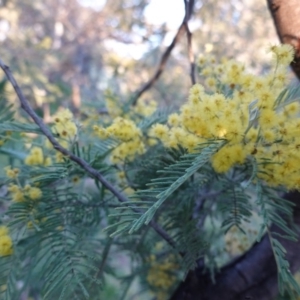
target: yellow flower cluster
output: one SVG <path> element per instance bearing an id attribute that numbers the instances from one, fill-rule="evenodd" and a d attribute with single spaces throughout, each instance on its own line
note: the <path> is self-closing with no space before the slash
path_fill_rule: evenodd
<path id="1" fill-rule="evenodd" d="M 147 281 L 152 288 L 156 290 L 155 295 L 158 300 L 162 300 L 167 299 L 168 292 L 171 287 L 176 283 L 177 277 L 173 273 L 178 269 L 178 265 L 173 262 L 174 259 L 173 256 L 163 262 L 157 261 L 155 255 L 150 255 L 150 262 L 151 266 L 148 272 Z"/>
<path id="2" fill-rule="evenodd" d="M 244 253 L 249 249 L 255 240 L 257 236 L 258 232 L 257 228 L 261 221 L 258 215 L 254 213 L 255 214 L 251 217 L 254 222 L 252 223 L 243 224 L 246 232 L 241 232 L 241 230 L 235 226 L 231 227 L 229 231 L 226 234 L 224 238 L 225 245 L 225 249 L 228 254 L 232 256 L 235 256 L 240 255 Z"/>
<path id="3" fill-rule="evenodd" d="M 0 139 L 0 147 L 4 145 L 7 140 L 8 140 L 11 135 L 11 131 L 7 131 L 2 134 L 0 134 L 1 138 Z"/>
<path id="4" fill-rule="evenodd" d="M 150 135 L 161 140 L 166 147 L 176 147 L 180 145 L 192 152 L 198 144 L 219 139 L 225 140 L 225 145 L 211 157 L 211 163 L 215 171 L 219 173 L 224 173 L 237 164 L 244 164 L 248 158 L 254 160 L 258 167 L 258 177 L 264 180 L 271 186 L 283 185 L 289 189 L 300 189 L 300 135 L 299 102 L 292 102 L 286 103 L 285 99 L 279 99 L 285 87 L 287 75 L 286 67 L 293 59 L 293 47 L 288 45 L 273 46 L 271 50 L 275 59 L 271 73 L 264 76 L 256 76 L 245 72 L 244 67 L 239 63 L 232 61 L 225 61 L 220 64 L 213 64 L 211 59 L 205 62 L 201 58 L 202 74 L 203 70 L 216 81 L 215 92 L 206 94 L 204 87 L 199 84 L 195 84 L 190 91 L 188 102 L 181 107 L 180 114 L 169 115 L 168 125 L 156 124 L 150 129 Z"/>
<path id="5" fill-rule="evenodd" d="M 32 229 L 40 225 L 42 225 L 42 223 L 47 221 L 47 217 L 44 217 L 40 219 L 36 219 L 34 215 L 35 214 L 30 214 L 32 215 L 27 217 L 31 217 L 34 219 L 27 222 L 27 227 L 28 229 Z M 32 213 L 36 212 L 34 211 L 36 210 L 32 210 Z"/>
<path id="6" fill-rule="evenodd" d="M 8 229 L 6 226 L 0 226 L 0 256 L 7 256 L 12 254 L 13 253 L 13 249 L 12 247 L 13 245 L 11 237 L 9 236 Z"/>
<path id="7" fill-rule="evenodd" d="M 113 118 L 120 116 L 122 113 L 123 112 L 119 104 L 114 98 L 112 91 L 108 90 L 106 90 L 105 95 L 105 104 L 108 111 L 109 115 Z"/>
<path id="8" fill-rule="evenodd" d="M 30 186 L 28 184 L 23 188 L 18 185 L 14 184 L 10 184 L 8 188 L 8 190 L 12 195 L 12 200 L 16 202 L 22 202 L 29 198 L 29 199 L 34 200 L 40 199 L 42 195 L 42 191 L 39 188 Z"/>
<path id="9" fill-rule="evenodd" d="M 55 123 L 53 127 L 52 126 L 52 131 L 58 136 L 59 140 L 63 147 L 68 147 L 68 144 L 74 142 L 76 139 L 78 130 L 76 125 L 73 120 L 73 115 L 69 109 L 63 109 L 54 116 L 54 121 Z"/>
<path id="10" fill-rule="evenodd" d="M 20 172 L 21 171 L 17 168 L 11 169 L 11 166 L 8 166 L 4 168 L 6 175 L 8 178 L 15 179 L 17 178 Z"/>
<path id="11" fill-rule="evenodd" d="M 29 155 L 25 158 L 25 164 L 30 165 L 41 165 L 48 166 L 52 164 L 52 161 L 50 157 L 44 157 L 43 150 L 43 149 L 39 147 L 33 147 L 30 151 Z"/>
<path id="12" fill-rule="evenodd" d="M 126 159 L 131 159 L 137 154 L 142 154 L 145 150 L 145 146 L 142 140 L 142 134 L 140 129 L 136 125 L 133 121 L 124 118 L 117 117 L 110 126 L 106 128 L 100 127 L 96 125 L 93 128 L 95 132 L 99 138 L 104 139 L 110 137 L 116 138 L 122 142 L 120 145 L 113 150 L 111 159 L 113 163 L 118 163 Z"/>
<path id="13" fill-rule="evenodd" d="M 78 129 L 76 123 L 74 122 L 74 118 L 72 112 L 68 109 L 64 109 L 56 113 L 53 117 L 54 123 L 52 127 L 52 132 L 55 134 L 58 141 L 64 148 L 68 148 L 70 144 L 74 143 L 76 141 L 78 133 Z M 44 158 L 43 150 L 38 147 L 33 147 L 28 157 L 26 158 L 25 163 L 29 165 L 41 165 L 48 166 L 52 164 L 52 159 L 49 157 Z M 63 156 L 60 152 L 56 151 L 55 158 L 55 162 L 59 163 L 63 161 Z M 46 140 L 45 145 L 47 149 L 53 149 L 53 147 L 49 140 Z"/>
<path id="14" fill-rule="evenodd" d="M 147 102 L 145 100 L 139 99 L 137 103 L 134 107 L 134 112 L 144 117 L 145 117 L 149 116 L 155 112 L 157 108 L 157 104 L 154 100 Z"/>
<path id="15" fill-rule="evenodd" d="M 118 117 L 116 118 L 115 118 L 111 126 L 110 126 L 105 129 L 95 126 L 95 131 L 102 129 L 105 133 L 107 137 L 112 136 L 122 141 L 128 141 L 140 136 L 141 136 L 141 132 L 139 128 L 137 128 L 134 122 L 130 120 L 119 117 Z M 103 138 L 100 133 L 98 137 Z"/>
<path id="16" fill-rule="evenodd" d="M 284 65 L 288 66 L 290 63 L 294 58 L 294 48 L 287 44 L 284 44 L 279 47 L 277 46 L 272 46 L 270 50 L 271 50 L 273 56 L 273 60 L 276 65 L 278 61 L 281 64 L 279 65 Z"/>

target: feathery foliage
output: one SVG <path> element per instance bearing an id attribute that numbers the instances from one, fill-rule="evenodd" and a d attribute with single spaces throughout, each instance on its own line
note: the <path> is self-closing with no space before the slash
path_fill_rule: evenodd
<path id="1" fill-rule="evenodd" d="M 111 280 L 118 280 L 123 289 L 121 293 L 115 292 L 114 297 L 124 299 L 129 295 L 130 287 L 137 278 L 145 299 L 154 293 L 158 299 L 166 299 L 175 288 L 178 281 L 202 261 L 212 275 L 230 259 L 251 247 L 254 239 L 259 241 L 264 234 L 268 234 L 277 265 L 280 293 L 300 293 L 299 287 L 290 272 L 281 241 L 285 239 L 297 240 L 292 218 L 293 204 L 279 196 L 286 191 L 300 188 L 300 172 L 296 166 L 300 163 L 299 142 L 299 104 L 294 101 L 297 90 L 285 87 L 286 67 L 292 58 L 292 50 L 286 46 L 272 48 L 275 62 L 271 73 L 263 77 L 248 74 L 238 62 L 230 61 L 218 64 L 212 60 L 198 60 L 200 75 L 211 75 L 205 82 L 208 91 L 198 83 L 191 88 L 188 101 L 176 112 L 170 110 L 158 111 L 155 102 L 141 101 L 133 108 L 130 102 L 120 104 L 111 92 L 107 94 L 105 116 L 96 116 L 87 110 L 82 120 L 76 120 L 70 110 L 61 109 L 53 117 L 49 127 L 59 146 L 53 146 L 43 133 L 43 126 L 18 122 L 13 119 L 13 108 L 7 104 L 0 106 L 1 152 L 5 158 L 0 195 L 2 212 L 0 231 L 0 289 L 2 299 L 18 299 L 24 292 L 31 296 L 37 295 L 45 299 L 99 299 Z M 240 233 L 244 238 L 230 238 Z M 255 227 L 250 234 L 250 225 Z"/>

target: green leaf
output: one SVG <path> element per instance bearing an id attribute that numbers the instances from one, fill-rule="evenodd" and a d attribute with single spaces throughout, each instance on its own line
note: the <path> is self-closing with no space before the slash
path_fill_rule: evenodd
<path id="1" fill-rule="evenodd" d="M 214 153 L 224 145 L 224 141 L 212 141 L 209 145 L 205 144 L 200 145 L 197 153 L 183 155 L 179 161 L 169 166 L 165 169 L 171 176 L 160 178 L 160 180 L 157 184 L 155 181 L 148 185 L 155 189 L 159 188 L 159 189 L 163 188 L 163 191 L 159 190 L 159 192 L 156 196 L 157 201 L 139 218 L 133 222 L 132 226 L 129 233 L 136 231 L 144 224 L 149 224 L 158 208 L 162 205 L 165 200 L 173 193 L 194 174 L 202 167 L 206 164 Z M 137 193 L 138 196 L 142 198 L 144 196 L 143 191 Z M 172 170 L 176 171 L 177 177 L 172 176 Z M 172 178 L 172 180 L 168 179 Z"/>
<path id="2" fill-rule="evenodd" d="M 42 132 L 39 127 L 35 124 L 20 123 L 15 121 L 8 121 L 1 123 L 1 119 L 0 122 L 0 130 L 2 131 L 6 131 L 23 132 L 36 133 L 41 134 Z"/>

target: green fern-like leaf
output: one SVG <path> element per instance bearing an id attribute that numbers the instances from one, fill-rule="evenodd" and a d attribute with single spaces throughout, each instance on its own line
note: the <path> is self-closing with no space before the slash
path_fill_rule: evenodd
<path id="1" fill-rule="evenodd" d="M 226 232 L 233 226 L 237 227 L 243 232 L 241 225 L 243 221 L 247 221 L 250 216 L 252 215 L 252 211 L 250 201 L 249 203 L 250 196 L 246 194 L 244 190 L 237 186 L 232 185 L 232 186 L 226 189 L 226 201 L 223 201 L 221 206 L 224 213 L 226 214 L 226 212 L 230 215 L 223 221 L 222 226 Z"/>
<path id="2" fill-rule="evenodd" d="M 141 212 L 141 216 L 130 224 L 128 224 L 122 229 L 117 231 L 118 233 L 122 232 L 130 227 L 129 233 L 132 233 L 138 230 L 145 224 L 149 224 L 155 213 L 169 196 L 170 196 L 195 173 L 208 162 L 211 156 L 223 145 L 223 141 L 217 140 L 219 141 L 212 141 L 208 145 L 207 143 L 199 145 L 196 153 L 182 155 L 179 160 L 160 171 L 165 174 L 165 177 L 160 177 L 156 179 L 152 179 L 150 184 L 148 184 L 149 188 L 148 190 L 138 191 L 134 197 L 136 197 L 153 201 L 153 203 L 145 212 Z M 139 202 L 143 204 L 143 201 Z"/>
<path id="3" fill-rule="evenodd" d="M 274 256 L 276 261 L 278 274 L 278 280 L 279 290 L 281 294 L 287 293 L 293 297 L 295 294 L 300 295 L 300 287 L 291 274 L 289 263 L 285 257 L 286 251 L 278 239 L 274 238 L 274 236 L 279 236 L 279 237 L 292 240 L 297 242 L 297 233 L 289 227 L 288 221 L 292 222 L 293 208 L 294 204 L 285 199 L 278 197 L 273 190 L 258 183 L 257 186 L 257 203 L 260 208 L 264 223 L 262 224 L 260 232 L 258 236 L 259 241 L 265 229 L 268 233 Z M 271 231 L 270 226 L 271 223 L 277 225 L 278 229 L 283 231 L 285 235 L 276 231 Z"/>
<path id="4" fill-rule="evenodd" d="M 23 132 L 36 133 L 40 134 L 42 133 L 40 129 L 37 125 L 33 124 L 22 123 L 14 121 L 0 120 L 0 130 L 3 131 L 8 131 Z"/>

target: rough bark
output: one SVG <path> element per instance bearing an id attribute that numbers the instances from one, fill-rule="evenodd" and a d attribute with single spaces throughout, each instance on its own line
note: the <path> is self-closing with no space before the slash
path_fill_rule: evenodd
<path id="1" fill-rule="evenodd" d="M 295 58 L 291 65 L 293 70 L 300 80 L 300 0 L 267 0 L 269 9 L 271 13 L 277 33 L 281 42 L 284 43 L 291 44 L 295 49 Z"/>
<path id="2" fill-rule="evenodd" d="M 217 275 L 215 284 L 211 281 L 208 274 L 203 274 L 200 270 L 190 271 L 185 281 L 181 283 L 170 299 L 171 300 L 254 300 L 271 300 L 278 294 L 277 275 L 276 265 L 268 237 L 266 234 L 260 243 L 256 243 L 249 251 L 237 259 L 221 269 Z M 287 251 L 287 258 L 290 263 L 291 271 L 294 272 L 300 268 L 300 241 L 294 242 L 278 238 Z M 292 201 L 296 204 L 294 211 L 294 222 L 300 226 L 300 192 L 291 192 L 284 197 Z M 281 231 L 273 225 L 272 231 Z"/>

